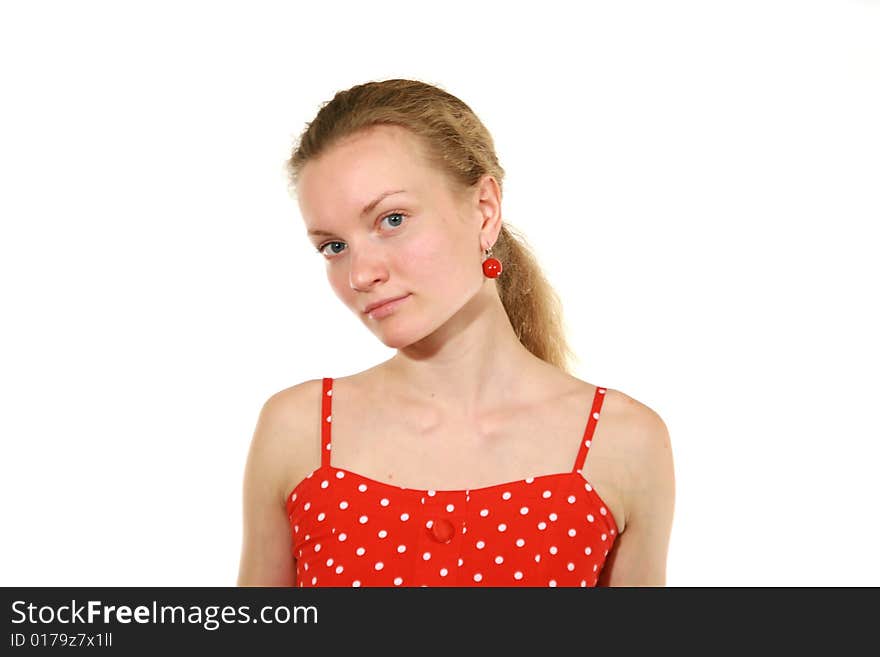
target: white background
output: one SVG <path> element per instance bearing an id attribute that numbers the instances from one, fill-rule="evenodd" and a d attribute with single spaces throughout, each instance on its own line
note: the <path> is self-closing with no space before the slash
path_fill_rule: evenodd
<path id="1" fill-rule="evenodd" d="M 880 3 L 855 1 L 617 2 L 544 3 L 369 2 L 341 9 L 328 2 L 5 2 L 0 10 L 0 194 L 2 515 L 0 585 L 234 585 L 240 559 L 242 470 L 260 406 L 273 393 L 309 378 L 350 375 L 392 355 L 331 293 L 320 256 L 313 253 L 282 169 L 293 139 L 335 91 L 372 79 L 411 77 L 442 86 L 467 102 L 490 128 L 505 169 L 504 219 L 525 233 L 562 299 L 582 379 L 624 391 L 659 412 L 671 432 L 678 494 L 667 570 L 669 586 L 880 585 L 877 473 L 880 448 L 878 409 L 877 228 L 880 204 Z"/>

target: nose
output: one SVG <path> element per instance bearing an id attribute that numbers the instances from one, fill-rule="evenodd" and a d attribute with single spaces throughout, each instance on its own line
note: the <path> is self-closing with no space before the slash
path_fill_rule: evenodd
<path id="1" fill-rule="evenodd" d="M 367 250 L 361 249 L 360 253 L 350 258 L 351 268 L 349 273 L 351 289 L 366 291 L 387 278 L 387 269 L 384 263 L 384 258 L 379 249 Z"/>

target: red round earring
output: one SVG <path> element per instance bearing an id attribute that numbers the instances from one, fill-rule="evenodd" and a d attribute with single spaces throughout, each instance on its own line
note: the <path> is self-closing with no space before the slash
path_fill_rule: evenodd
<path id="1" fill-rule="evenodd" d="M 487 257 L 487 259 L 483 261 L 482 266 L 484 275 L 489 278 L 497 278 L 502 272 L 502 265 L 500 261 L 493 257 Z M 485 250 L 485 255 L 490 256 L 491 254 L 491 247 Z"/>

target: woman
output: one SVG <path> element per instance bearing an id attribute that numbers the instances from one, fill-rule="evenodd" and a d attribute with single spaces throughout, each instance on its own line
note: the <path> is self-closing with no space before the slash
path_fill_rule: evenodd
<path id="1" fill-rule="evenodd" d="M 243 542 L 238 582 L 239 586 L 663 586 L 674 505 L 673 464 L 667 426 L 653 410 L 623 393 L 580 380 L 568 373 L 568 352 L 557 298 L 522 240 L 502 220 L 502 170 L 489 132 L 465 103 L 435 86 L 409 79 L 362 84 L 337 94 L 305 129 L 287 165 L 309 238 L 325 262 L 335 295 L 396 355 L 370 369 L 344 377 L 309 380 L 275 394 L 262 406 L 245 470 Z"/>

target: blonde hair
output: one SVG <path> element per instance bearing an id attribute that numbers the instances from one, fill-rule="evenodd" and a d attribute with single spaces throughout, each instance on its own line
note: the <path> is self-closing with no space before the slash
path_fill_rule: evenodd
<path id="1" fill-rule="evenodd" d="M 301 171 L 308 161 L 319 156 L 336 143 L 375 125 L 393 125 L 406 128 L 424 143 L 429 162 L 447 175 L 454 192 L 474 187 L 486 173 L 495 178 L 502 192 L 505 172 L 498 160 L 491 135 L 477 116 L 464 102 L 439 87 L 420 81 L 404 79 L 389 79 L 360 84 L 336 93 L 332 99 L 323 104 L 317 114 L 300 135 L 286 164 L 290 188 L 295 192 Z M 542 272 L 530 248 L 521 233 L 504 221 L 491 254 L 502 262 L 503 272 L 496 280 L 500 298 L 518 339 L 535 356 L 569 373 L 571 358 L 577 358 L 567 343 L 560 300 Z"/>

